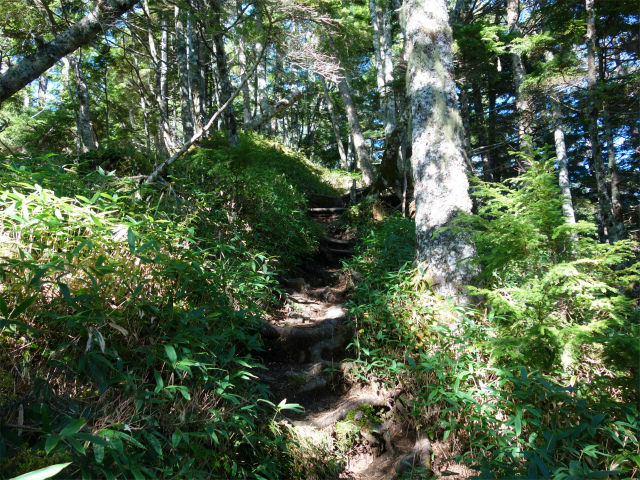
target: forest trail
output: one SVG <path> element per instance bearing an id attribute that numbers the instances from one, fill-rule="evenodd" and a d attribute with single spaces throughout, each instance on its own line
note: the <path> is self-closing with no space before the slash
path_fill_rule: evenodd
<path id="1" fill-rule="evenodd" d="M 317 254 L 302 267 L 300 277 L 286 280 L 283 286 L 286 292 L 284 301 L 279 309 L 266 316 L 262 331 L 268 351 L 266 360 L 267 372 L 260 379 L 269 384 L 274 394 L 276 404 L 283 400 L 301 405 L 305 410 L 301 412 L 286 411 L 285 420 L 303 434 L 313 438 L 319 434 L 331 439 L 328 445 L 337 448 L 336 444 L 345 440 L 337 430 L 350 430 L 355 442 L 348 447 L 345 464 L 337 479 L 385 480 L 399 478 L 430 478 L 427 472 L 429 464 L 433 473 L 450 475 L 453 480 L 467 478 L 468 471 L 460 465 L 441 462 L 448 454 L 438 445 L 431 446 L 429 440 L 417 438 L 415 430 L 402 418 L 404 408 L 399 400 L 400 390 L 390 391 L 355 376 L 346 350 L 354 334 L 349 329 L 345 302 L 348 289 L 354 281 L 341 272 L 341 259 L 351 255 L 355 240 L 353 232 L 340 226 L 338 220 L 343 210 L 344 197 L 324 197 L 317 199 L 307 213 L 324 227 L 327 234 Z M 352 420 L 352 424 L 341 427 L 336 424 L 346 419 Z M 431 460 L 432 449 L 438 458 Z"/>

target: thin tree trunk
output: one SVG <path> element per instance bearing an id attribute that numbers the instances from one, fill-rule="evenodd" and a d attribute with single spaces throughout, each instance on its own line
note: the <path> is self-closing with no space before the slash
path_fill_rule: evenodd
<path id="1" fill-rule="evenodd" d="M 154 70 L 154 97 L 159 115 L 160 143 L 160 151 L 162 156 L 168 156 L 174 149 L 174 144 L 169 113 L 169 106 L 167 96 L 167 56 L 168 44 L 167 21 L 164 13 L 161 14 L 160 54 L 158 54 L 152 29 L 152 20 L 147 0 L 143 0 L 142 4 L 147 20 L 147 34 L 149 49 Z"/>
<path id="2" fill-rule="evenodd" d="M 516 98 L 516 106 L 518 122 L 518 137 L 521 151 L 528 154 L 533 154 L 533 147 L 530 139 L 531 131 L 529 125 L 530 105 L 523 90 L 523 85 L 526 73 L 521 54 L 512 47 L 510 55 L 513 69 L 513 76 Z M 507 0 L 507 7 L 508 26 L 510 31 L 516 33 L 520 33 L 519 18 L 520 13 L 519 0 Z M 522 167 L 526 168 L 529 166 L 525 163 Z"/>
<path id="3" fill-rule="evenodd" d="M 243 102 L 243 115 L 244 123 L 246 124 L 250 122 L 252 117 L 251 112 L 251 94 L 249 88 L 249 82 L 246 82 L 242 92 Z M 246 56 L 246 42 L 243 34 L 239 34 L 238 41 L 238 60 L 241 72 L 243 76 L 246 76 L 247 61 Z M 237 18 L 240 19 L 243 14 L 243 9 L 242 0 L 237 0 L 236 6 L 237 8 Z"/>
<path id="4" fill-rule="evenodd" d="M 199 129 L 202 127 L 203 113 L 203 101 L 204 89 L 201 66 L 200 55 L 202 49 L 199 41 L 197 20 L 192 13 L 190 13 L 188 23 L 187 33 L 188 45 L 189 71 L 190 99 L 192 106 L 192 111 L 193 125 L 194 129 Z"/>
<path id="5" fill-rule="evenodd" d="M 187 152 L 190 147 L 206 133 L 232 104 L 234 100 L 240 93 L 244 85 L 255 70 L 257 65 L 262 59 L 264 53 L 264 49 L 258 53 L 256 62 L 248 75 L 242 81 L 238 87 L 229 97 L 224 104 L 220 105 L 217 111 L 202 128 L 194 133 L 194 136 L 169 158 L 156 167 L 154 171 L 145 179 L 145 183 L 150 183 L 155 182 L 160 175 L 171 165 Z M 267 40 L 271 30 L 271 24 L 265 35 L 265 41 Z"/>
<path id="6" fill-rule="evenodd" d="M 609 109 L 608 101 L 604 101 L 603 108 L 602 119 L 604 126 L 607 144 L 607 163 L 610 179 L 610 186 L 612 209 L 615 232 L 615 236 L 617 240 L 624 239 L 626 235 L 625 230 L 621 197 L 619 172 L 618 170 L 611 115 Z M 607 83 L 606 73 L 606 62 L 604 56 L 604 52 L 600 51 L 599 60 L 600 81 L 603 86 Z"/>
<path id="7" fill-rule="evenodd" d="M 461 85 L 459 89 L 460 93 L 459 100 L 459 107 L 462 123 L 462 144 L 466 167 L 467 166 L 469 173 L 474 174 L 474 169 L 471 157 L 470 123 L 470 109 L 468 96 L 466 88 Z"/>
<path id="8" fill-rule="evenodd" d="M 563 215 L 567 224 L 574 224 L 576 223 L 570 187 L 570 178 L 568 169 L 568 165 L 564 132 L 562 126 L 562 117 L 559 103 L 552 99 L 552 109 L 554 128 L 554 136 L 556 153 L 558 165 L 559 179 L 559 186 L 561 191 Z"/>
<path id="9" fill-rule="evenodd" d="M 459 22 L 464 21 L 464 17 L 469 13 L 470 0 L 456 0 L 455 6 L 451 11 L 449 17 L 449 24 L 453 25 Z"/>
<path id="10" fill-rule="evenodd" d="M 497 94 L 496 90 L 491 81 L 489 81 L 488 88 L 488 105 L 489 109 L 488 114 L 488 123 L 487 132 L 488 148 L 486 152 L 489 168 L 490 166 L 493 182 L 499 182 L 502 178 L 502 167 L 496 155 L 495 145 L 497 141 L 497 136 L 496 127 L 498 119 L 496 104 Z"/>
<path id="11" fill-rule="evenodd" d="M 353 139 L 351 131 L 348 136 L 347 160 L 347 163 L 344 169 L 348 171 L 353 171 L 356 161 L 355 162 L 354 144 Z"/>
<path id="12" fill-rule="evenodd" d="M 191 94 L 189 86 L 189 62 L 187 44 L 188 39 L 187 32 L 185 32 L 183 20 L 183 13 L 180 8 L 175 6 L 175 28 L 176 50 L 176 62 L 178 66 L 179 89 L 181 102 L 180 106 L 183 135 L 183 142 L 185 142 L 193 136 L 194 127 L 193 118 L 193 110 Z"/>
<path id="13" fill-rule="evenodd" d="M 385 73 L 382 53 L 381 36 L 381 24 L 377 9 L 377 0 L 369 0 L 369 6 L 372 28 L 372 36 L 374 55 L 374 64 L 376 71 L 376 78 L 378 91 L 380 99 L 380 107 L 382 120 L 386 123 L 387 113 L 387 108 L 385 82 Z"/>
<path id="14" fill-rule="evenodd" d="M 351 94 L 346 78 L 339 79 L 338 85 L 345 108 L 350 127 L 357 163 L 363 175 L 363 179 L 365 186 L 369 186 L 374 180 L 373 168 L 371 162 L 369 154 L 366 147 L 365 141 Z"/>
<path id="15" fill-rule="evenodd" d="M 85 77 L 80 64 L 80 59 L 74 53 L 67 56 L 70 65 L 73 72 L 75 89 L 78 102 L 78 115 L 77 120 L 78 135 L 81 141 L 81 152 L 85 153 L 92 150 L 96 150 L 98 146 L 93 137 L 91 129 L 91 122 L 89 93 Z"/>
<path id="16" fill-rule="evenodd" d="M 265 55 L 264 58 L 263 63 L 259 64 L 257 70 L 257 89 L 258 103 L 260 108 L 260 112 L 263 113 L 269 108 L 269 100 L 267 90 L 267 71 L 266 64 L 267 58 Z M 263 6 L 257 3 L 256 10 L 256 26 L 258 31 L 258 35 L 261 36 L 263 28 Z M 255 47 L 256 51 L 260 51 L 263 47 L 259 40 Z M 270 123 L 267 132 L 271 133 Z"/>
<path id="17" fill-rule="evenodd" d="M 340 133 L 339 125 L 335 113 L 333 103 L 330 97 L 326 82 L 324 78 L 320 76 L 320 82 L 322 86 L 325 99 L 330 116 L 331 125 L 334 132 L 335 137 L 340 158 L 340 164 L 343 169 L 346 169 L 347 163 L 347 159 L 346 154 Z"/>
<path id="18" fill-rule="evenodd" d="M 388 140 L 395 128 L 397 119 L 396 104 L 392 90 L 392 86 L 394 82 L 394 75 L 391 22 L 391 13 L 390 0 L 382 0 L 383 6 L 381 14 L 381 40 L 382 60 L 384 67 L 384 86 L 386 106 L 385 131 L 385 138 Z"/>
<path id="19" fill-rule="evenodd" d="M 109 148 L 110 146 L 110 105 L 109 98 L 108 81 L 108 77 L 105 71 L 104 81 L 105 103 L 105 139 L 106 147 Z"/>
<path id="20" fill-rule="evenodd" d="M 597 89 L 596 54 L 596 36 L 595 23 L 594 0 L 586 0 L 587 34 L 587 77 L 589 89 L 589 135 L 591 143 L 592 157 L 592 166 L 595 172 L 601 217 L 607 232 L 608 240 L 612 245 L 617 240 L 614 219 L 612 214 L 611 199 L 608 192 L 598 129 L 599 105 L 599 97 Z"/>
<path id="21" fill-rule="evenodd" d="M 222 9 L 222 0 L 213 0 L 212 4 L 213 8 L 214 26 L 216 32 L 213 37 L 215 49 L 216 64 L 218 69 L 220 86 L 220 102 L 227 102 L 233 92 L 228 72 L 224 42 L 224 30 L 221 23 Z M 230 104 L 224 112 L 225 126 L 229 143 L 233 146 L 239 145 L 238 129 L 233 104 Z"/>
<path id="22" fill-rule="evenodd" d="M 480 87 L 477 83 L 473 83 L 473 93 L 475 120 L 476 131 L 478 136 L 478 143 L 481 150 L 480 156 L 482 161 L 483 179 L 486 182 L 494 182 L 494 167 L 491 161 L 492 159 L 487 148 L 488 144 L 484 108 L 482 98 L 482 92 Z"/>
<path id="23" fill-rule="evenodd" d="M 469 194 L 462 143 L 462 124 L 458 111 L 458 102 L 453 74 L 454 70 L 451 31 L 448 24 L 448 13 L 445 0 L 406 0 L 405 5 L 405 24 L 407 55 L 407 84 L 412 113 L 412 159 L 415 185 L 417 249 L 416 262 L 422 266 L 435 293 L 445 297 L 461 295 L 459 299 L 462 303 L 468 300 L 463 294 L 463 288 L 473 280 L 475 269 L 467 260 L 475 256 L 475 250 L 466 234 L 454 233 L 450 230 L 438 233 L 439 228 L 449 226 L 459 211 L 471 212 L 472 204 Z"/>
<path id="24" fill-rule="evenodd" d="M 38 84 L 38 107 L 44 107 L 46 100 L 47 91 L 49 78 L 45 73 L 39 77 Z"/>

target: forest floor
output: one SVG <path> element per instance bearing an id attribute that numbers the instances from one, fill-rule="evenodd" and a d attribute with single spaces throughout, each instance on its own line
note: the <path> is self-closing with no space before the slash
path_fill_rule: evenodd
<path id="1" fill-rule="evenodd" d="M 286 293 L 279 308 L 266 316 L 262 331 L 267 346 L 266 373 L 260 377 L 274 392 L 276 405 L 283 400 L 301 405 L 305 410 L 298 412 L 287 411 L 285 422 L 312 437 L 320 433 L 331 441 L 327 444 L 342 452 L 344 460 L 338 479 L 357 479 L 430 478 L 433 474 L 453 479 L 464 479 L 475 473 L 464 466 L 447 460 L 450 454 L 448 445 L 437 443 L 431 444 L 427 438 L 417 438 L 416 430 L 403 414 L 400 389 L 389 390 L 354 375 L 355 367 L 348 359 L 347 347 L 352 342 L 353 332 L 349 330 L 344 302 L 353 283 L 350 277 L 342 272 L 340 259 L 350 255 L 356 235 L 339 224 L 340 207 L 310 208 L 309 214 L 324 227 L 327 234 L 318 253 L 299 270 L 299 277 L 285 280 L 283 287 Z"/>

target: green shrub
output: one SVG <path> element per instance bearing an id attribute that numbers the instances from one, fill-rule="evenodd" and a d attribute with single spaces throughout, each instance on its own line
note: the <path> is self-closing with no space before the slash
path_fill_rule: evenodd
<path id="1" fill-rule="evenodd" d="M 380 383 L 405 392 L 397 401 L 408 411 L 405 418 L 435 441 L 448 442 L 455 457 L 477 470 L 479 478 L 635 478 L 640 470 L 637 380 L 628 372 L 638 354 L 638 317 L 629 298 L 624 295 L 625 287 L 637 279 L 637 265 L 633 263 L 635 246 L 629 242 L 600 246 L 592 236 L 592 226 L 582 223 L 572 229 L 565 225 L 560 213 L 555 175 L 549 162 L 540 162 L 521 179 L 514 180 L 516 188 L 478 183 L 475 188 L 480 201 L 479 215 L 462 217 L 456 229 L 470 231 L 478 249 L 477 261 L 483 268 L 481 283 L 474 291 L 484 296 L 485 302 L 477 307 L 453 307 L 436 300 L 420 272 L 411 267 L 415 239 L 412 222 L 391 216 L 379 224 L 363 221 L 360 227 L 363 237 L 357 255 L 344 266 L 356 281 L 348 307 L 356 328 L 354 362 L 363 381 Z M 563 360 L 568 371 L 557 368 Z"/>
<path id="2" fill-rule="evenodd" d="M 165 186 L 150 186 L 116 178 L 98 169 L 79 176 L 75 165 L 66 164 L 63 157 L 50 156 L 0 164 L 0 235 L 3 239 L 0 257 L 0 345 L 8 354 L 2 356 L 2 370 L 13 374 L 2 380 L 1 416 L 13 419 L 22 408 L 27 429 L 18 437 L 14 427 L 0 428 L 0 456 L 15 464 L 19 451 L 40 452 L 71 459 L 74 476 L 92 477 L 277 478 L 282 476 L 287 440 L 273 428 L 273 417 L 287 405 L 274 406 L 267 400 L 270 394 L 255 374 L 263 367 L 255 355 L 262 349 L 258 328 L 261 308 L 272 300 L 276 273 L 273 258 L 257 249 L 258 245 L 240 225 L 249 224 L 249 216 L 232 219 L 232 210 L 224 210 L 229 198 L 182 177 Z M 272 174 L 259 187 L 284 197 L 263 201 L 265 208 L 300 197 L 280 178 Z M 307 238 L 301 224 L 285 219 L 295 237 Z"/>

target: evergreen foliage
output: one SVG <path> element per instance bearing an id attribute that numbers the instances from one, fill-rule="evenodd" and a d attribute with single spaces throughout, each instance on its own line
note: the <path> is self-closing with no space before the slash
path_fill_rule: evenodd
<path id="1" fill-rule="evenodd" d="M 362 377 L 403 391 L 400 401 L 414 422 L 433 442 L 448 443 L 454 458 L 474 468 L 479 478 L 616 478 L 634 478 L 640 470 L 637 374 L 639 320 L 637 306 L 624 290 L 637 281 L 636 250 L 632 242 L 620 242 L 614 246 L 596 243 L 592 226 L 583 221 L 574 227 L 565 226 L 561 213 L 556 177 L 551 160 L 541 160 L 522 176 L 502 184 L 474 183 L 479 215 L 459 217 L 456 229 L 470 232 L 478 249 L 477 262 L 483 267 L 480 285 L 472 288 L 484 309 L 452 307 L 433 296 L 421 272 L 411 267 L 415 235 L 410 221 L 395 216 L 360 228 L 366 232 L 359 255 L 345 266 L 345 271 L 362 276 L 349 303 L 357 335 L 353 346 Z"/>

